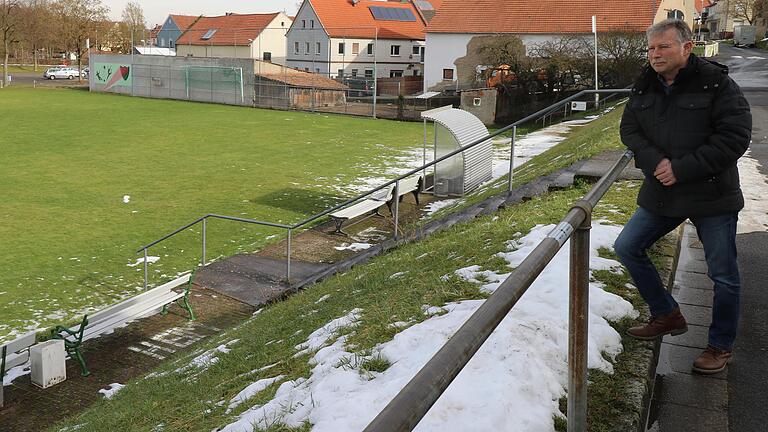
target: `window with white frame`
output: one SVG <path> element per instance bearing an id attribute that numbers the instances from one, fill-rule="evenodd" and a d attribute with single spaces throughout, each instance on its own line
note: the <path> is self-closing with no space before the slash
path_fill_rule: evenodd
<path id="1" fill-rule="evenodd" d="M 353 43 L 352 46 L 352 54 L 353 54 L 357 55 L 359 52 L 359 43 Z"/>
<path id="2" fill-rule="evenodd" d="M 373 69 L 365 69 L 364 74 L 365 78 L 373 78 Z"/>
<path id="3" fill-rule="evenodd" d="M 370 57 L 371 56 L 374 54 L 374 45 L 373 43 L 369 43 L 367 46 L 367 53 Z"/>
<path id="4" fill-rule="evenodd" d="M 295 54 L 299 54 L 299 42 L 294 42 L 294 50 Z"/>
<path id="5" fill-rule="evenodd" d="M 413 46 L 412 50 L 412 54 L 414 55 L 418 55 L 420 51 L 420 47 L 418 46 Z"/>
<path id="6" fill-rule="evenodd" d="M 316 54 L 320 54 L 321 52 L 321 44 L 320 42 L 316 42 Z"/>
<path id="7" fill-rule="evenodd" d="M 306 42 L 305 45 L 305 55 L 309 55 L 310 53 L 310 42 Z"/>
<path id="8" fill-rule="evenodd" d="M 403 70 L 391 70 L 390 73 L 390 78 L 402 77 L 403 75 Z"/>
<path id="9" fill-rule="evenodd" d="M 356 77 L 358 74 L 358 69 L 351 69 L 351 76 Z"/>
<path id="10" fill-rule="evenodd" d="M 400 45 L 391 45 L 390 55 L 393 56 L 400 56 Z"/>
<path id="11" fill-rule="evenodd" d="M 306 20 L 302 20 L 302 28 L 306 28 Z"/>
<path id="12" fill-rule="evenodd" d="M 342 54 L 342 56 L 345 52 L 345 44 L 344 42 L 340 42 L 338 45 L 338 54 Z"/>

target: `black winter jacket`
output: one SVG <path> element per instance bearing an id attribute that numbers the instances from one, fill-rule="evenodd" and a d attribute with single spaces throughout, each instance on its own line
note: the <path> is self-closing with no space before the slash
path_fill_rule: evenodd
<path id="1" fill-rule="evenodd" d="M 635 165 L 643 171 L 645 178 L 637 200 L 638 205 L 657 215 L 675 217 L 712 216 L 742 210 L 744 202 L 739 183 L 739 175 L 736 163 L 750 144 L 752 121 L 749 106 L 737 84 L 729 77 L 727 67 L 691 55 L 688 65 L 680 71 L 668 96 L 657 74 L 649 65 L 635 84 L 621 120 L 620 132 L 623 143 L 635 153 Z M 677 182 L 671 186 L 665 187 L 652 175 L 656 167 L 664 157 L 670 159 Z"/>

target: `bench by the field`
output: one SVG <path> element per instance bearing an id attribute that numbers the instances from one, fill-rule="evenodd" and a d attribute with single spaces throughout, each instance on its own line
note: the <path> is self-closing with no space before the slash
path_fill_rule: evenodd
<path id="1" fill-rule="evenodd" d="M 82 343 L 86 340 L 91 339 L 122 326 L 129 322 L 151 314 L 160 309 L 162 314 L 166 314 L 168 305 L 175 302 L 189 313 L 189 320 L 195 320 L 194 315 L 189 303 L 189 295 L 192 276 L 188 274 L 167 283 L 97 312 L 89 317 L 87 313 L 80 324 L 71 328 L 57 326 L 51 330 L 52 338 L 63 339 L 67 353 L 80 364 L 83 377 L 90 374 L 80 350 Z M 186 284 L 185 290 L 179 292 L 172 290 Z"/>
<path id="2" fill-rule="evenodd" d="M 329 215 L 334 222 L 336 227 L 334 234 L 347 234 L 341 229 L 344 222 L 366 214 L 377 215 L 381 216 L 379 209 L 382 205 L 386 204 L 391 214 L 392 208 L 394 191 L 395 187 L 393 186 L 373 194 L 367 199 L 358 202 L 335 212 Z M 399 182 L 398 197 L 396 197 L 400 202 L 407 193 L 413 193 L 418 205 L 418 195 L 421 189 L 422 181 L 421 175 L 404 179 Z"/>
<path id="3" fill-rule="evenodd" d="M 6 343 L 0 346 L 0 407 L 3 407 L 3 382 L 6 372 L 12 368 L 26 363 L 29 359 L 29 348 L 36 342 L 35 332 L 30 332 L 12 341 Z"/>

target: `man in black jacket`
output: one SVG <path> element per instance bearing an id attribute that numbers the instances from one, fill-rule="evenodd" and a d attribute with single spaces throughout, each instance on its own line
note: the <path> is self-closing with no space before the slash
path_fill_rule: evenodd
<path id="1" fill-rule="evenodd" d="M 683 21 L 669 19 L 652 26 L 647 31 L 649 65 L 634 85 L 622 118 L 620 130 L 623 143 L 634 152 L 636 166 L 644 172 L 645 179 L 638 197 L 638 208 L 616 240 L 615 251 L 628 270 L 650 310 L 653 317 L 648 324 L 628 329 L 628 335 L 650 341 L 666 334 L 677 335 L 687 331 L 687 325 L 676 301 L 664 287 L 657 271 L 645 252 L 653 243 L 688 219 L 694 224 L 704 249 L 710 278 L 714 284 L 714 297 L 707 349 L 694 362 L 692 370 L 707 374 L 722 371 L 730 359 L 738 323 L 740 283 L 735 240 L 738 215 L 744 204 L 736 162 L 748 148 L 751 135 L 751 116 L 748 104 L 737 85 L 728 75 L 727 67 L 699 58 L 692 54 L 691 30 Z"/>

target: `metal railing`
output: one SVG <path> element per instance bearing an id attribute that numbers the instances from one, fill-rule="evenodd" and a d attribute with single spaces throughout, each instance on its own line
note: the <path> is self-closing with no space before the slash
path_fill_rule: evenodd
<path id="1" fill-rule="evenodd" d="M 483 143 L 508 131 L 512 130 L 512 136 L 510 142 L 510 161 L 508 183 L 508 191 L 512 190 L 514 163 L 514 148 L 517 126 L 535 119 L 548 112 L 571 102 L 586 94 L 624 94 L 629 93 L 630 89 L 595 89 L 582 91 L 515 122 L 469 144 L 410 171 L 373 189 L 360 194 L 339 204 L 292 225 L 288 225 L 264 221 L 212 214 L 207 214 L 161 238 L 150 243 L 138 249 L 137 253 L 144 253 L 144 288 L 148 287 L 148 249 L 153 246 L 199 223 L 203 222 L 202 239 L 202 251 L 201 266 L 206 264 L 205 252 L 206 236 L 206 229 L 205 220 L 209 218 L 216 218 L 279 228 L 287 230 L 286 282 L 291 284 L 291 238 L 292 232 L 308 225 L 325 216 L 384 189 L 393 186 L 393 201 L 392 212 L 394 227 L 394 238 L 398 239 L 398 225 L 399 215 L 398 196 L 400 181 L 416 173 L 423 172 L 441 162 L 456 155 Z"/>
<path id="2" fill-rule="evenodd" d="M 589 268 L 589 248 L 592 210 L 617 178 L 632 157 L 632 152 L 626 151 L 607 174 L 579 201 L 575 203 L 565 217 L 552 231 L 503 282 L 500 286 L 378 415 L 366 428 L 364 432 L 410 431 L 416 426 L 535 280 L 570 237 L 570 249 L 569 316 L 567 431 L 572 432 L 585 432 L 587 407 L 587 372 Z"/>

